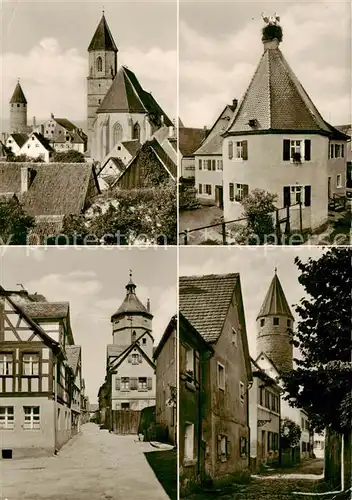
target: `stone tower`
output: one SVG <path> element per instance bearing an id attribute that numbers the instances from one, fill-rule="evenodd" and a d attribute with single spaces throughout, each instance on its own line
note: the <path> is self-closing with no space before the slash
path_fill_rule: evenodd
<path id="1" fill-rule="evenodd" d="M 153 356 L 152 320 L 153 316 L 150 312 L 150 306 L 149 299 L 146 307 L 139 299 L 136 294 L 136 286 L 132 279 L 132 272 L 130 272 L 130 278 L 126 287 L 126 296 L 120 307 L 111 317 L 113 338 L 113 344 L 121 347 L 122 350 L 128 347 L 144 333 L 147 331 L 151 335 L 146 335 L 141 339 L 140 346 L 151 360 Z"/>
<path id="2" fill-rule="evenodd" d="M 87 78 L 87 120 L 88 138 L 89 150 L 92 142 L 93 123 L 96 117 L 96 112 L 99 106 L 111 85 L 117 71 L 117 54 L 118 50 L 112 36 L 104 15 L 104 10 L 102 17 L 88 48 L 89 60 L 89 74 Z"/>
<path id="3" fill-rule="evenodd" d="M 294 319 L 288 304 L 280 282 L 275 269 L 275 274 L 272 280 L 265 298 L 257 318 L 257 355 L 264 353 L 268 356 L 275 365 L 278 370 L 282 373 L 291 369 L 293 365 L 293 346 L 291 342 Z"/>
<path id="4" fill-rule="evenodd" d="M 10 133 L 27 133 L 28 130 L 27 125 L 27 101 L 19 81 L 18 81 L 11 99 L 10 102 Z"/>

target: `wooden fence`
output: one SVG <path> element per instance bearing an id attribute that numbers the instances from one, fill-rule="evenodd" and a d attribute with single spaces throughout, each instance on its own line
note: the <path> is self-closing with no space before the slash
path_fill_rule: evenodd
<path id="1" fill-rule="evenodd" d="M 141 412 L 133 410 L 112 410 L 112 431 L 117 434 L 125 435 L 134 434 L 138 434 L 139 424 L 140 424 Z"/>

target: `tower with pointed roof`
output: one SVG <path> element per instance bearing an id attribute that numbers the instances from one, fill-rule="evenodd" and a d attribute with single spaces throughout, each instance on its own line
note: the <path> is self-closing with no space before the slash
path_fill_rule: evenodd
<path id="1" fill-rule="evenodd" d="M 87 125 L 89 141 L 91 143 L 92 134 L 94 129 L 93 124 L 96 117 L 96 112 L 110 87 L 113 80 L 117 72 L 117 55 L 118 49 L 115 43 L 107 22 L 103 11 L 101 19 L 88 48 L 89 60 L 89 74 L 87 80 Z"/>
<path id="2" fill-rule="evenodd" d="M 27 121 L 27 101 L 19 81 L 17 83 L 10 101 L 10 132 L 13 133 L 24 133 L 24 134 L 28 132 Z"/>
<path id="3" fill-rule="evenodd" d="M 340 151 L 346 150 L 344 143 L 347 138 L 325 121 L 289 65 L 280 49 L 281 27 L 277 25 L 263 30 L 263 53 L 255 72 L 224 134 L 223 149 L 223 169 L 224 213 L 225 219 L 230 220 L 241 218 L 243 211 L 241 200 L 255 189 L 261 189 L 277 195 L 276 206 L 279 210 L 279 220 L 285 219 L 286 211 L 290 213 L 290 229 L 299 229 L 302 222 L 303 229 L 315 229 L 326 223 L 328 216 L 329 157 L 331 143 L 338 143 Z M 300 215 L 299 202 L 303 210 Z"/>
<path id="4" fill-rule="evenodd" d="M 293 361 L 293 355 L 292 334 L 294 319 L 284 293 L 282 286 L 275 270 L 275 273 L 268 290 L 261 308 L 257 317 L 257 354 L 260 355 L 264 353 L 272 362 L 280 373 L 282 373 L 292 369 Z"/>

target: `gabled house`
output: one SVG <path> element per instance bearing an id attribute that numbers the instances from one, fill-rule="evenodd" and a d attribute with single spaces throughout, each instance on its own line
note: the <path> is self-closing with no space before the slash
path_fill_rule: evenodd
<path id="1" fill-rule="evenodd" d="M 87 148 L 87 135 L 76 125 L 66 118 L 57 118 L 52 113 L 50 119 L 43 123 L 41 127 L 43 136 L 47 139 L 56 151 L 65 151 L 69 149 L 73 149 L 84 153 Z"/>
<path id="2" fill-rule="evenodd" d="M 268 375 L 260 367 L 252 357 L 251 362 L 253 377 L 253 384 L 249 391 L 249 411 L 250 433 L 250 463 L 252 471 L 259 471 L 262 464 L 279 463 L 280 437 L 280 403 L 282 390 L 276 381 Z"/>
<path id="3" fill-rule="evenodd" d="M 11 133 L 7 138 L 5 144 L 5 145 L 7 149 L 12 155 L 16 156 L 18 155 L 22 147 L 26 142 L 28 139 L 28 135 L 24 133 Z"/>
<path id="4" fill-rule="evenodd" d="M 195 160 L 195 186 L 198 192 L 197 196 L 199 200 L 206 204 L 215 204 L 223 209 L 223 166 L 222 151 L 223 135 L 229 123 L 237 106 L 237 100 L 234 98 L 232 105 L 226 105 L 198 149 L 194 152 Z"/>
<path id="5" fill-rule="evenodd" d="M 44 162 L 48 163 L 51 155 L 54 151 L 49 142 L 43 135 L 37 132 L 32 132 L 28 137 L 27 141 L 23 144 L 19 151 L 17 155 L 25 155 L 31 158 L 36 158 L 40 157 Z"/>
<path id="6" fill-rule="evenodd" d="M 207 134 L 207 128 L 196 128 L 186 127 L 182 126 L 179 126 L 178 133 L 178 145 L 181 158 L 181 171 L 180 173 L 182 180 L 190 181 L 195 179 L 195 151 L 197 150 Z"/>
<path id="7" fill-rule="evenodd" d="M 74 345 L 66 346 L 66 353 L 68 364 L 71 369 L 73 375 L 72 386 L 71 418 L 71 424 L 72 434 L 75 434 L 80 431 L 81 419 L 81 405 L 82 383 L 82 371 L 81 348 L 82 347 Z"/>
<path id="8" fill-rule="evenodd" d="M 0 423 L 2 458 L 17 458 L 53 454 L 72 436 L 72 403 L 74 375 L 67 359 L 66 348 L 75 344 L 70 324 L 69 304 L 64 302 L 47 302 L 43 296 L 30 295 L 25 291 L 16 291 L 6 290 L 0 286 Z"/>
<path id="9" fill-rule="evenodd" d="M 341 135 L 337 141 L 335 130 L 323 118 L 287 62 L 279 47 L 280 43 L 279 38 L 267 33 L 262 39 L 264 51 L 253 77 L 224 134 L 223 148 L 224 218 L 231 221 L 240 218 L 242 214 L 241 200 L 256 188 L 265 190 L 278 196 L 276 205 L 279 210 L 279 220 L 288 211 L 290 215 L 290 224 L 292 229 L 300 228 L 300 202 L 302 207 L 302 228 L 316 229 L 326 224 L 328 217 L 328 198 L 329 168 L 329 152 L 332 144 L 338 143 L 340 155 L 347 139 Z M 331 185 L 331 191 L 339 188 Z"/>
<path id="10" fill-rule="evenodd" d="M 100 191 L 92 165 L 80 163 L 57 164 L 53 163 L 46 164 L 38 163 L 9 163 L 0 163 L 0 194 L 15 194 L 28 214 L 34 217 L 36 221 L 36 226 L 32 232 L 31 241 L 35 244 L 40 244 L 45 238 L 54 237 L 61 233 L 64 216 L 82 214 L 91 203 L 95 195 Z"/>
<path id="11" fill-rule="evenodd" d="M 154 352 L 153 359 L 156 366 L 156 424 L 162 426 L 166 429 L 168 439 L 172 444 L 176 445 L 177 441 L 177 407 L 176 403 L 177 397 L 177 319 L 174 315 L 169 322 L 161 339 Z"/>
<path id="12" fill-rule="evenodd" d="M 197 453 L 204 453 L 204 465 L 203 478 L 217 482 L 249 467 L 249 420 L 248 391 L 252 382 L 252 376 L 239 274 L 234 274 L 180 277 L 179 286 L 179 311 L 210 347 L 213 353 L 204 369 L 202 384 L 204 389 L 204 394 L 201 435 L 202 439 L 201 450 L 194 450 L 194 428 L 192 423 L 183 422 L 180 428 L 180 442 L 184 443 L 183 461 L 180 465 L 182 473 L 185 467 L 195 465 Z M 198 372 L 196 357 L 192 369 L 194 351 L 190 348 L 186 355 L 186 372 L 180 373 L 181 380 L 185 376 L 191 387 Z"/>

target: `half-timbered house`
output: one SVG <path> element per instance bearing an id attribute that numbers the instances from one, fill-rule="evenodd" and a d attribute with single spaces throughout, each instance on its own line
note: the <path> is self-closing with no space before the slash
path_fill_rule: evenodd
<path id="1" fill-rule="evenodd" d="M 9 291 L 0 286 L 0 439 L 3 458 L 14 458 L 54 454 L 72 435 L 72 407 L 75 379 L 65 350 L 74 344 L 70 323 L 69 306 L 68 302 L 47 302 L 43 296 L 30 295 L 25 291 Z"/>

